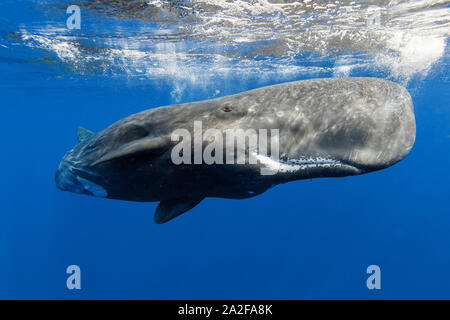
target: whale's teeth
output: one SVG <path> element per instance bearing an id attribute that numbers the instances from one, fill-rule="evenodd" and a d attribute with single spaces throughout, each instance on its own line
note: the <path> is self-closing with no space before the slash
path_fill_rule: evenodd
<path id="1" fill-rule="evenodd" d="M 91 192 L 94 196 L 99 197 L 107 197 L 108 195 L 107 191 L 102 187 L 86 179 L 79 177 L 77 177 L 77 180 L 83 185 L 84 189 L 85 189 Z"/>
<path id="2" fill-rule="evenodd" d="M 264 155 L 260 154 L 255 154 L 256 159 L 268 169 L 277 171 L 283 173 L 297 172 L 298 171 L 316 167 L 328 168 L 333 167 L 338 167 L 344 165 L 340 161 L 329 158 L 317 157 L 319 158 L 312 158 L 290 159 L 276 160 Z"/>

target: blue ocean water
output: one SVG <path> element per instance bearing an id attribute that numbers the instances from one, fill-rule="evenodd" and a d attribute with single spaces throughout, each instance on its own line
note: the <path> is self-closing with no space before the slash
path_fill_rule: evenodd
<path id="1" fill-rule="evenodd" d="M 291 8 L 270 7 L 269 13 L 248 11 L 249 25 L 206 24 L 205 19 L 223 17 L 228 9 L 195 8 L 189 0 L 178 7 L 168 7 L 167 1 L 157 1 L 146 13 L 155 19 L 145 19 L 132 8 L 115 8 L 110 14 L 93 10 L 85 1 L 79 3 L 83 20 L 80 31 L 66 29 L 66 3 L 62 1 L 3 1 L 0 5 L 0 90 L 2 118 L 1 133 L 2 138 L 0 200 L 0 299 L 13 299 L 363 299 L 450 298 L 450 238 L 449 181 L 450 135 L 448 32 L 448 6 L 431 6 L 420 9 L 423 16 L 432 11 L 430 26 L 437 33 L 406 41 L 412 32 L 416 38 L 423 29 L 405 30 L 398 24 L 395 32 L 404 31 L 401 39 L 385 40 L 395 29 L 392 25 L 380 31 L 384 37 L 359 33 L 359 37 L 375 39 L 376 45 L 363 48 L 348 39 L 335 46 L 336 38 L 324 38 L 325 47 L 316 51 L 302 47 L 306 40 L 296 43 L 296 37 L 269 19 L 275 17 L 289 25 Z M 414 148 L 404 160 L 388 169 L 362 176 L 294 182 L 278 186 L 257 197 L 246 200 L 207 199 L 189 212 L 164 225 L 156 225 L 152 219 L 157 203 L 137 203 L 89 197 L 56 190 L 53 174 L 60 159 L 76 142 L 76 129 L 79 124 L 96 132 L 130 114 L 153 107 L 217 97 L 266 85 L 310 78 L 342 76 L 380 76 L 407 86 L 413 99 L 417 124 L 417 136 Z M 82 290 L 68 290 L 66 267 L 77 264 L 81 269 Z M 381 290 L 367 290 L 368 265 L 379 265 L 381 270 Z M 299 30 L 315 30 L 321 24 L 316 7 L 303 14 L 313 18 L 312 27 L 301 26 Z M 267 39 L 242 39 L 238 36 L 265 34 Z M 277 33 L 291 46 L 278 45 Z M 334 27 L 347 28 L 336 18 Z M 349 13 L 357 17 L 364 7 Z M 437 11 L 444 15 L 438 25 Z M 267 24 L 259 31 L 262 18 Z M 310 46 L 318 45 L 310 36 Z"/>

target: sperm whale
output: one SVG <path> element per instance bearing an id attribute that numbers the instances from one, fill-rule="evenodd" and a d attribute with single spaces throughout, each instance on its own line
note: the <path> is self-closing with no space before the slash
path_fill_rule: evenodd
<path id="1" fill-rule="evenodd" d="M 84 128 L 78 128 L 79 142 L 61 160 L 56 170 L 55 181 L 59 189 L 92 196 L 133 201 L 160 201 L 154 216 L 155 223 L 164 223 L 191 209 L 207 197 L 242 199 L 254 197 L 279 184 L 297 180 L 324 177 L 341 177 L 363 174 L 389 167 L 403 159 L 413 147 L 416 131 L 413 104 L 407 89 L 393 82 L 376 78 L 325 78 L 298 81 L 269 86 L 214 99 L 149 109 L 127 117 L 95 134 Z M 254 161 L 238 161 L 243 154 Z M 256 147 L 268 143 L 262 151 Z M 219 142 L 225 136 L 227 141 Z"/>

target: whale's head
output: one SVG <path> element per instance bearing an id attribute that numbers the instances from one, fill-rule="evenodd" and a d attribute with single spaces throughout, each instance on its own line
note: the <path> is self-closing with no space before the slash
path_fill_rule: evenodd
<path id="1" fill-rule="evenodd" d="M 292 166 L 302 166 L 308 170 L 306 177 L 329 176 L 342 176 L 360 174 L 387 168 L 401 160 L 409 153 L 413 146 L 415 139 L 416 127 L 412 100 L 406 89 L 393 82 L 375 78 L 335 78 L 337 79 L 312 80 L 310 84 L 306 83 L 315 94 L 314 98 L 309 99 L 306 93 L 306 101 L 300 101 L 295 111 L 291 111 L 290 119 L 284 127 L 289 134 L 281 138 L 280 153 L 283 157 L 283 147 L 286 151 L 287 159 L 285 163 Z M 323 94 L 317 95 L 316 87 L 320 87 Z M 300 89 L 305 91 L 304 87 Z"/>

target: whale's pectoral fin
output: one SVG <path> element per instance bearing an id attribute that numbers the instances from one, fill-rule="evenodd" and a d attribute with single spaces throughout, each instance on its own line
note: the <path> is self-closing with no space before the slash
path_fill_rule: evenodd
<path id="1" fill-rule="evenodd" d="M 77 134 L 78 142 L 82 142 L 88 139 L 94 135 L 95 134 L 91 131 L 83 127 L 79 126 L 78 126 L 77 130 Z"/>
<path id="2" fill-rule="evenodd" d="M 157 224 L 161 224 L 167 222 L 172 219 L 182 214 L 191 209 L 201 202 L 205 198 L 199 198 L 197 199 L 181 199 L 165 200 L 160 202 L 155 212 L 154 216 L 154 220 Z"/>

